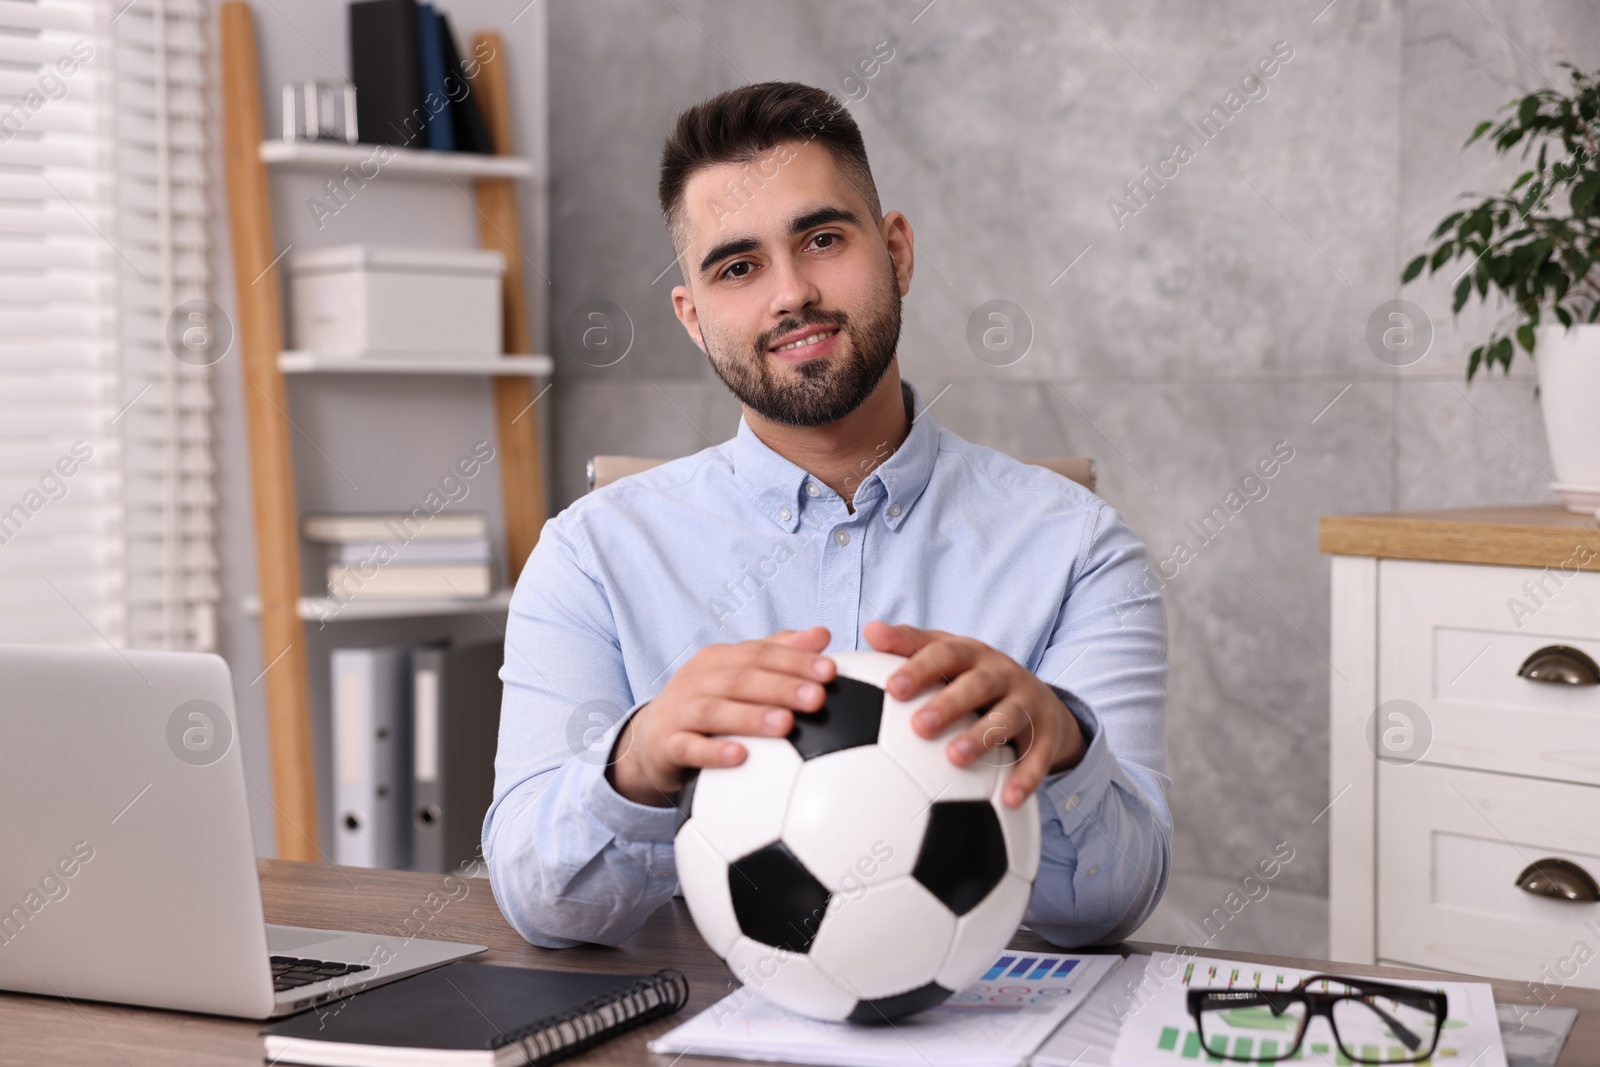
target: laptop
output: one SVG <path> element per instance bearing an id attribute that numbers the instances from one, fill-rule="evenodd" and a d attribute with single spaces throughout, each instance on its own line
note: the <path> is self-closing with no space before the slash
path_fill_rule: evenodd
<path id="1" fill-rule="evenodd" d="M 229 670 L 224 660 L 211 654 L 0 646 L 0 989 L 256 1019 L 285 1015 L 483 951 L 482 945 L 265 924 Z"/>

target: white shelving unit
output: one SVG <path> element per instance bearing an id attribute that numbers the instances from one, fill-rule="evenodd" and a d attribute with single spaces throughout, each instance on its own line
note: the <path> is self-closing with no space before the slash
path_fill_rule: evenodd
<path id="1" fill-rule="evenodd" d="M 307 621 L 349 621 L 454 615 L 503 613 L 508 609 L 512 594 L 511 589 L 502 589 L 480 598 L 457 597 L 445 598 L 393 598 L 370 597 L 353 599 L 342 604 L 331 597 L 300 597 L 296 604 L 298 617 Z M 246 596 L 242 604 L 243 611 L 253 616 L 259 614 L 260 602 L 257 596 Z"/>
<path id="2" fill-rule="evenodd" d="M 369 374 L 460 375 L 549 377 L 553 370 L 553 360 L 547 355 L 522 355 L 465 359 L 456 357 L 362 357 L 336 356 L 308 351 L 291 350 L 280 353 L 279 370 L 286 374 Z"/>
<path id="3" fill-rule="evenodd" d="M 469 153 L 452 153 L 365 144 L 348 144 L 328 142 L 266 140 L 260 143 L 260 158 L 266 164 L 316 170 L 337 170 L 345 166 L 357 167 L 362 177 L 372 177 L 358 168 L 376 166 L 383 172 L 449 177 L 526 179 L 535 176 L 532 162 L 526 158 Z"/>

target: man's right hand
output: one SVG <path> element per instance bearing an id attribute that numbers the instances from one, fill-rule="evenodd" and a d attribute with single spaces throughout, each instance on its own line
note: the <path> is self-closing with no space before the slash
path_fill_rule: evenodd
<path id="1" fill-rule="evenodd" d="M 835 678 L 834 660 L 820 654 L 831 638 L 827 628 L 816 626 L 804 631 L 783 630 L 765 639 L 704 647 L 679 669 L 656 696 L 636 711 L 619 735 L 606 774 L 619 794 L 639 804 L 662 807 L 672 806 L 690 768 L 735 767 L 747 757 L 743 745 L 718 735 L 783 737 L 793 728 L 793 714 L 820 710 L 825 696 L 823 684 Z"/>

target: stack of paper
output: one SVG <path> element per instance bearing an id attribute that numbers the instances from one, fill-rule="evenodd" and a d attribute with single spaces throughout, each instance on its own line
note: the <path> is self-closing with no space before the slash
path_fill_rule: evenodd
<path id="1" fill-rule="evenodd" d="M 1121 1023 L 1139 994 L 1149 956 L 1136 954 L 1123 959 L 1080 1008 L 1069 1017 L 1031 1059 L 1032 1067 L 1111 1067 L 1113 1050 L 1118 1038 Z"/>
<path id="2" fill-rule="evenodd" d="M 327 572 L 329 596 L 341 602 L 358 597 L 486 596 L 491 590 L 490 544 L 485 516 L 480 513 L 431 515 L 424 509 L 419 514 L 335 515 L 306 516 L 302 525 L 305 539 L 330 545 Z"/>
<path id="3" fill-rule="evenodd" d="M 749 989 L 741 989 L 649 1045 L 650 1051 L 663 1054 L 691 1054 L 854 1067 L 1011 1067 L 1022 1063 L 1066 1017 L 1074 1011 L 1121 960 L 1117 955 L 1047 955 L 1009 952 L 1001 956 L 983 978 L 938 1007 L 882 1026 L 820 1022 L 780 1009 Z"/>

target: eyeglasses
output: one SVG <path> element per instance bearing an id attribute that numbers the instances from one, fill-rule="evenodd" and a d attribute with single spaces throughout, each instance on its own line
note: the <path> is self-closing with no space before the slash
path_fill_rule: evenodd
<path id="1" fill-rule="evenodd" d="M 1270 990 L 1246 987 L 1189 989 L 1188 1008 L 1196 1023 L 1200 1043 L 1211 1058 L 1257 1063 L 1299 1058 L 1309 1022 L 1321 1015 L 1331 1028 L 1341 1063 L 1384 1064 L 1415 1063 L 1432 1057 L 1449 1012 L 1447 994 L 1384 983 L 1316 973 L 1290 989 Z M 1327 1044 L 1313 1040 L 1310 1051 L 1330 1060 L 1335 1059 Z"/>

